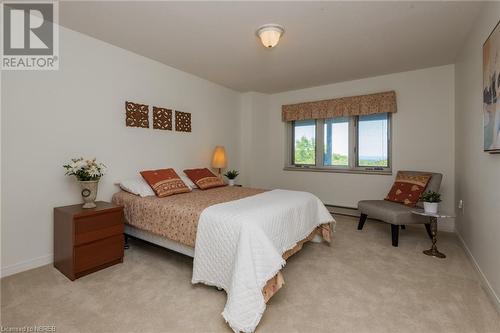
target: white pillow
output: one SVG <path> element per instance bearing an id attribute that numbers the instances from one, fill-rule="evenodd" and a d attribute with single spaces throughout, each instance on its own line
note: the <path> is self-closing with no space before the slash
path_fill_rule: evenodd
<path id="1" fill-rule="evenodd" d="M 154 192 L 148 183 L 141 177 L 142 178 L 136 178 L 123 181 L 119 184 L 120 188 L 130 193 L 144 197 L 151 196 L 155 196 Z"/>
<path id="2" fill-rule="evenodd" d="M 195 189 L 199 187 L 190 179 L 186 176 L 184 175 L 180 175 L 181 180 L 192 190 L 193 189 Z"/>

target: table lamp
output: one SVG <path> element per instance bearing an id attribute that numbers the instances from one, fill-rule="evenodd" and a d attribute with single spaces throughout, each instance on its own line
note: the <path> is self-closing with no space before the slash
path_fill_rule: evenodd
<path id="1" fill-rule="evenodd" d="M 221 178 L 221 170 L 227 166 L 227 159 L 225 151 L 225 148 L 222 146 L 216 146 L 213 153 L 212 160 L 212 166 L 213 168 L 217 168 L 219 170 L 218 173 L 219 178 Z"/>

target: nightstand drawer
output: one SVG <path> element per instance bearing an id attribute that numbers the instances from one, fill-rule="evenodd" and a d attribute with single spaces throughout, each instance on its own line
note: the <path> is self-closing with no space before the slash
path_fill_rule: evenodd
<path id="1" fill-rule="evenodd" d="M 109 226 L 109 227 L 99 229 L 87 232 L 75 234 L 75 238 L 74 245 L 80 245 L 92 242 L 113 236 L 123 235 L 124 231 L 124 226 L 122 222 L 122 224 Z"/>
<path id="2" fill-rule="evenodd" d="M 74 256 L 75 272 L 81 272 L 112 261 L 122 258 L 124 249 L 124 240 L 123 235 L 119 235 L 108 238 L 85 245 L 78 246 L 74 248 Z"/>
<path id="3" fill-rule="evenodd" d="M 92 232 L 118 225 L 123 225 L 123 210 L 117 210 L 110 212 L 105 212 L 88 216 L 81 217 L 75 218 L 74 222 L 75 224 L 75 231 L 76 235 L 84 233 Z"/>

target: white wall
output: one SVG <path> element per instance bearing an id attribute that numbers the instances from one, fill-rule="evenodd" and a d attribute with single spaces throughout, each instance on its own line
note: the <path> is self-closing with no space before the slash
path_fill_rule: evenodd
<path id="1" fill-rule="evenodd" d="M 238 133 L 240 94 L 225 88 L 116 47 L 61 27 L 60 54 L 60 71 L 7 71 L 2 73 L 2 125 L 1 129 L 2 167 L 1 247 L 2 251 L 2 274 L 9 274 L 31 267 L 51 262 L 53 249 L 52 207 L 80 203 L 79 190 L 74 178 L 65 177 L 62 165 L 72 157 L 95 157 L 109 166 L 109 172 L 100 182 L 98 199 L 109 200 L 117 188 L 112 184 L 120 179 L 135 176 L 140 169 L 173 167 L 180 171 L 184 168 L 208 166 L 213 147 L 218 144 L 226 146 L 230 167 L 239 169 Z M 192 113 L 192 133 L 125 127 L 124 104 L 126 100 L 149 104 L 151 114 L 153 105 L 172 108 Z"/>
<path id="2" fill-rule="evenodd" d="M 356 207 L 359 200 L 366 199 L 381 199 L 387 194 L 396 176 L 356 174 L 312 172 L 300 171 L 284 171 L 286 146 L 285 125 L 281 120 L 281 105 L 392 90 L 397 93 L 398 112 L 392 118 L 393 141 L 392 150 L 393 170 L 419 170 L 439 172 L 444 174 L 441 190 L 444 200 L 442 206 L 445 211 L 453 212 L 454 202 L 454 65 L 443 66 L 352 81 L 275 94 L 267 97 L 256 95 L 250 96 L 247 106 L 253 113 L 253 118 L 259 121 L 248 121 L 253 134 L 245 138 L 243 145 L 252 145 L 258 154 L 253 157 L 255 163 L 250 172 L 250 185 L 258 187 L 275 188 L 285 188 L 309 191 L 319 196 L 325 203 L 345 206 Z M 453 231 L 453 221 L 444 221 L 442 228 Z"/>
<path id="3" fill-rule="evenodd" d="M 482 45 L 498 22 L 500 15 L 500 3 L 494 1 L 485 6 L 467 40 L 457 58 L 455 83 L 456 125 L 456 198 L 464 200 L 464 211 L 457 216 L 457 231 L 463 240 L 470 254 L 482 273 L 489 291 L 500 310 L 500 167 L 500 155 L 492 155 L 483 152 L 482 80 Z"/>
<path id="4" fill-rule="evenodd" d="M 259 184 L 260 179 L 266 175 L 260 174 L 261 166 L 267 162 L 261 154 L 262 147 L 267 145 L 267 135 L 262 137 L 256 134 L 255 129 L 259 130 L 266 133 L 270 130 L 267 122 L 260 121 L 267 116 L 268 112 L 269 95 L 255 92 L 241 93 L 240 106 L 240 139 L 239 143 L 241 172 L 241 176 L 239 176 L 238 182 L 242 184 L 248 185 L 252 184 L 254 186 Z"/>

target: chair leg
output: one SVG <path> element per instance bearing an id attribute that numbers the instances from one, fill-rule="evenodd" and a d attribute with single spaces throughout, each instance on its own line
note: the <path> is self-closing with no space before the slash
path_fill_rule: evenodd
<path id="1" fill-rule="evenodd" d="M 401 229 L 404 230 L 406 230 L 406 226 L 405 225 L 401 225 Z"/>
<path id="2" fill-rule="evenodd" d="M 365 214 L 361 214 L 360 217 L 358 225 L 357 230 L 362 230 L 367 218 L 367 215 Z"/>
<path id="3" fill-rule="evenodd" d="M 399 225 L 395 225 L 391 224 L 391 228 L 392 242 L 392 246 L 397 247 L 398 247 L 399 229 Z"/>
<path id="4" fill-rule="evenodd" d="M 426 230 L 428 235 L 431 240 L 433 239 L 431 227 L 430 223 L 426 223 L 425 226 Z"/>

